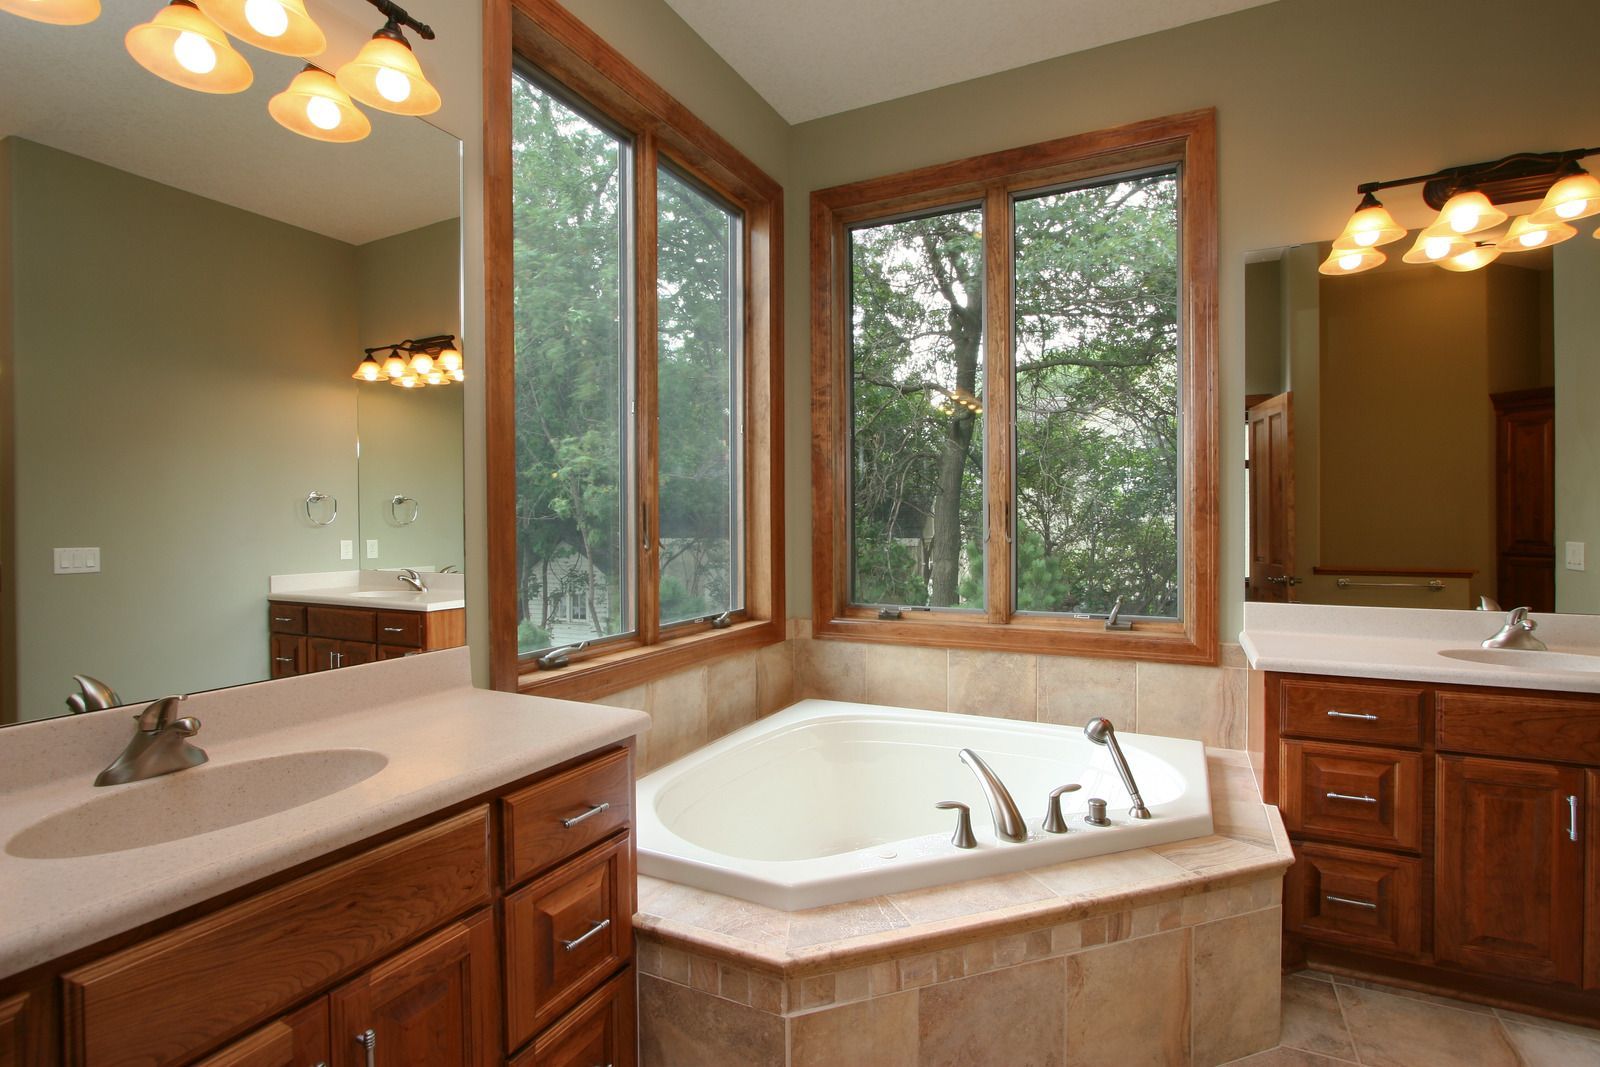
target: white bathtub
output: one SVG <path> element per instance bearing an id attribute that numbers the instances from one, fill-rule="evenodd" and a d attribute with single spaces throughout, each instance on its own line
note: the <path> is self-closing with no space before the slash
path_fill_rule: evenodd
<path id="1" fill-rule="evenodd" d="M 1126 814 L 1130 801 L 1105 748 L 1089 743 L 1081 728 L 807 699 L 647 775 L 638 782 L 638 867 L 644 874 L 788 910 L 814 907 L 1208 835 L 1212 822 L 1203 745 L 1195 741 L 1136 734 L 1117 735 L 1153 819 L 1133 820 Z M 1017 845 L 998 841 L 977 779 L 956 755 L 966 746 L 975 750 L 1003 780 L 1028 822 L 1030 839 Z M 1041 831 L 1049 790 L 1073 781 L 1084 788 L 1062 798 L 1070 832 L 1050 835 Z M 948 798 L 969 804 L 978 848 L 960 850 L 950 843 L 956 812 L 933 807 Z M 1113 826 L 1097 829 L 1082 820 L 1090 796 L 1107 799 Z"/>

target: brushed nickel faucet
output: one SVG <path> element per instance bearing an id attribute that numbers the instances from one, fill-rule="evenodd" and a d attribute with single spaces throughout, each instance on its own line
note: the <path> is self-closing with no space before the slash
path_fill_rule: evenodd
<path id="1" fill-rule="evenodd" d="M 419 593 L 426 592 L 426 588 L 421 575 L 415 568 L 401 568 L 397 576 L 397 580 L 410 586 Z"/>
<path id="2" fill-rule="evenodd" d="M 187 741 L 201 729 L 200 721 L 192 717 L 172 719 L 172 712 L 186 698 L 182 696 L 167 696 L 151 703 L 136 716 L 137 732 L 120 755 L 97 776 L 93 784 L 97 787 L 131 783 L 187 769 L 208 762 L 207 752 Z"/>
<path id="3" fill-rule="evenodd" d="M 1150 811 L 1143 801 L 1129 766 L 1117 741 L 1113 724 L 1106 718 L 1091 719 L 1085 728 L 1085 734 L 1090 741 L 1109 748 L 1112 760 L 1131 799 L 1130 815 L 1136 819 L 1148 819 L 1152 817 Z"/>
<path id="4" fill-rule="evenodd" d="M 1525 606 L 1513 608 L 1508 614 L 1505 624 L 1493 635 L 1482 642 L 1482 648 L 1489 649 L 1548 651 L 1547 645 L 1532 634 L 1537 628 L 1537 622 L 1529 617 L 1530 608 Z"/>
<path id="5" fill-rule="evenodd" d="M 71 694 L 67 699 L 66 703 L 72 714 L 81 714 L 121 706 L 123 702 L 118 694 L 107 684 L 87 675 L 74 675 L 73 680 L 78 684 L 80 692 Z"/>
<path id="6" fill-rule="evenodd" d="M 1000 840 L 1013 843 L 1020 843 L 1027 840 L 1027 827 L 1011 795 L 1001 780 L 985 762 L 970 747 L 959 751 L 959 759 L 971 769 L 978 779 L 989 805 L 996 835 Z"/>

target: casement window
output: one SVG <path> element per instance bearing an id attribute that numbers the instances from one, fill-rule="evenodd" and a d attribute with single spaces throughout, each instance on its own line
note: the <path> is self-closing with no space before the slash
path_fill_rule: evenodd
<path id="1" fill-rule="evenodd" d="M 1212 115 L 1208 112 L 1163 119 L 821 191 L 812 198 L 814 419 L 814 632 L 866 640 L 1211 662 L 1216 652 L 1215 206 Z"/>
<path id="2" fill-rule="evenodd" d="M 505 81 L 487 86 L 491 131 L 486 148 L 489 320 L 491 667 L 497 687 L 580 696 L 601 695 L 714 654 L 782 639 L 781 413 L 772 398 L 781 394 L 780 309 L 781 191 L 778 185 L 558 6 L 541 0 L 516 0 L 491 16 L 485 46 Z M 572 645 L 569 666 L 541 671 L 540 656 Z M 547 597 L 567 610 L 542 611 Z"/>

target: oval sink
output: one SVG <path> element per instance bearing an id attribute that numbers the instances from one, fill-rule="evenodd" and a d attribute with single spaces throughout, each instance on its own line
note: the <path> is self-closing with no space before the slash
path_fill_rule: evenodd
<path id="1" fill-rule="evenodd" d="M 1532 670 L 1600 672 L 1600 656 L 1546 651 L 1502 649 L 1469 648 L 1443 650 L 1439 654 L 1447 658 L 1514 669 Z"/>
<path id="2" fill-rule="evenodd" d="M 356 785 L 381 771 L 389 760 L 380 753 L 363 749 L 333 749 L 293 753 L 227 764 L 208 764 L 131 785 L 108 787 L 101 796 L 44 819 L 17 833 L 6 845 L 6 853 L 20 858 L 59 859 L 107 854 L 169 842 L 235 826 L 304 805 Z"/>

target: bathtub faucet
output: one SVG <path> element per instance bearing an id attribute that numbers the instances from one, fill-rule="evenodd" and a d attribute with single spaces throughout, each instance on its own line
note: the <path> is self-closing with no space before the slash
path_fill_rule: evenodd
<path id="1" fill-rule="evenodd" d="M 963 748 L 959 754 L 960 760 L 971 769 L 978 779 L 989 805 L 997 838 L 1005 842 L 1018 843 L 1027 841 L 1027 828 L 1018 808 L 1004 784 L 988 765 L 971 748 Z"/>
<path id="2" fill-rule="evenodd" d="M 1108 747 L 1114 764 L 1131 799 L 1130 815 L 1137 819 L 1148 819 L 1152 817 L 1140 794 L 1129 766 L 1125 759 L 1115 735 L 1114 726 L 1107 718 L 1091 719 L 1085 728 L 1085 735 L 1094 743 Z"/>

